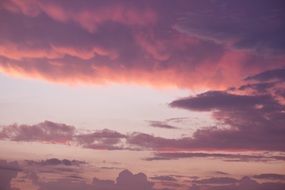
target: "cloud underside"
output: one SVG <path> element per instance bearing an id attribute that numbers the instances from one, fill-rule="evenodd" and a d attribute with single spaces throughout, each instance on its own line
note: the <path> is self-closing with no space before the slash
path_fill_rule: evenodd
<path id="1" fill-rule="evenodd" d="M 213 2 L 206 5 L 193 1 L 170 2 L 166 5 L 163 1 L 151 2 L 141 2 L 137 1 L 133 3 L 127 1 L 115 2 L 96 2 L 88 1 L 78 4 L 78 2 L 67 3 L 63 1 L 30 1 L 23 3 L 18 0 L 3 0 L 0 5 L 1 9 L 0 18 L 1 23 L 0 36 L 0 72 L 14 76 L 27 77 L 61 83 L 74 84 L 83 83 L 88 84 L 123 83 L 132 83 L 156 86 L 174 86 L 190 88 L 216 87 L 221 88 L 238 83 L 240 79 L 256 72 L 274 68 L 284 65 L 284 51 L 285 43 L 283 39 L 284 27 L 283 21 L 282 6 L 264 1 L 261 2 L 259 7 L 252 7 L 249 2 L 238 3 L 225 1 Z M 261 22 L 259 18 L 266 19 Z M 274 16 L 274 22 L 270 20 Z M 244 12 L 240 16 L 240 11 Z"/>

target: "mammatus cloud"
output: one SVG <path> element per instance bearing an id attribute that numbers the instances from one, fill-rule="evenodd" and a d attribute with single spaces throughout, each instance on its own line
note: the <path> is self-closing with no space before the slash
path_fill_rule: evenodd
<path id="1" fill-rule="evenodd" d="M 283 7 L 277 2 L 268 4 L 265 0 L 261 2 L 259 7 L 253 6 L 247 2 L 239 3 L 224 1 L 217 2 L 201 3 L 195 0 L 174 2 L 170 2 L 166 5 L 164 1 L 149 2 L 137 1 L 111 1 L 105 2 L 97 1 L 73 2 L 36 0 L 23 2 L 19 0 L 5 0 L 0 3 L 1 10 L 0 19 L 1 23 L 0 36 L 0 72 L 8 75 L 26 77 L 70 84 L 85 83 L 89 84 L 120 83 L 132 83 L 156 86 L 171 86 L 191 88 L 207 88 L 212 87 L 223 88 L 240 82 L 241 79 L 255 72 L 278 67 L 284 64 L 284 40 Z M 270 18 L 274 18 L 274 23 Z"/>

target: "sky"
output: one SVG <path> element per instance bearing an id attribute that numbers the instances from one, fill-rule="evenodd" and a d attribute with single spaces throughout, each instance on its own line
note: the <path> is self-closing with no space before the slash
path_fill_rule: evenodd
<path id="1" fill-rule="evenodd" d="M 154 1 L 96 0 L 0 0 L 0 180 L 0 190 L 193 190 L 285 190 L 285 185 L 285 3 L 281 0 L 158 0 Z"/>

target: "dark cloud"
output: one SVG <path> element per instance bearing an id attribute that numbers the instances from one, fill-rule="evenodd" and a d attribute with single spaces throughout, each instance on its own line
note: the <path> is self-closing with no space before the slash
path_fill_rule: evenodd
<path id="1" fill-rule="evenodd" d="M 248 109 L 253 108 L 257 105 L 265 105 L 269 107 L 270 105 L 278 107 L 278 103 L 275 102 L 271 97 L 265 96 L 243 95 L 230 94 L 226 92 L 220 91 L 209 91 L 198 95 L 194 97 L 190 97 L 177 100 L 171 102 L 170 106 L 175 107 L 187 109 L 197 111 L 203 111 L 226 110 L 230 110 L 237 109 L 239 110 L 244 109 Z"/>

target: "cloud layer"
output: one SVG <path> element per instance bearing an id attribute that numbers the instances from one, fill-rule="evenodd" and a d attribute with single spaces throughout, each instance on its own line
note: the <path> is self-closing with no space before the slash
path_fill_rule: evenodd
<path id="1" fill-rule="evenodd" d="M 192 88 L 216 87 L 223 88 L 229 85 L 238 83 L 240 79 L 255 72 L 284 65 L 284 51 L 285 43 L 283 39 L 284 27 L 284 10 L 281 2 L 270 3 L 262 0 L 257 7 L 246 1 L 238 4 L 234 2 L 224 1 L 203 3 L 195 0 L 188 1 L 168 2 L 160 1 L 152 2 L 132 1 L 113 1 L 103 2 L 99 1 L 69 2 L 61 1 L 29 0 L 24 3 L 18 0 L 3 0 L 0 5 L 1 9 L 0 20 L 2 24 L 0 31 L 0 71 L 9 75 L 41 79 L 55 82 L 72 84 L 81 83 L 95 84 L 110 83 L 134 83 L 158 86 L 174 86 Z"/>
<path id="2" fill-rule="evenodd" d="M 5 160 L 0 160 L 0 175 L 1 184 L 0 182 L 1 189 L 7 190 L 18 189 L 25 189 L 25 186 L 14 187 L 15 184 L 10 183 L 13 180 L 19 180 L 23 182 L 27 180 L 31 182 L 33 186 L 40 190 L 56 190 L 65 189 L 76 190 L 80 189 L 89 190 L 130 190 L 134 189 L 143 190 L 161 190 L 162 185 L 171 188 L 169 189 L 210 190 L 221 190 L 225 189 L 238 190 L 250 189 L 257 190 L 269 189 L 280 190 L 284 189 L 285 185 L 284 180 L 284 175 L 273 173 L 269 174 L 269 173 L 260 174 L 251 176 L 256 179 L 266 179 L 266 182 L 259 182 L 249 177 L 245 176 L 240 179 L 231 176 L 223 177 L 215 176 L 203 178 L 197 177 L 193 178 L 189 172 L 189 176 L 167 175 L 154 176 L 149 178 L 143 173 L 134 174 L 128 170 L 124 170 L 119 173 L 115 180 L 107 179 L 100 179 L 94 176 L 92 181 L 89 181 L 80 175 L 84 175 L 84 170 L 75 170 L 72 165 L 66 165 L 65 168 L 67 172 L 60 173 L 57 165 L 53 164 L 48 166 L 51 170 L 47 171 L 42 169 L 47 165 L 34 165 L 34 163 L 40 163 L 40 162 L 32 160 L 24 167 L 16 161 L 12 162 L 9 162 Z M 53 160 L 61 161 L 54 157 Z M 49 162 L 44 160 L 41 163 Z M 33 166 L 32 170 L 28 166 Z M 189 180 L 181 180 L 181 178 L 187 179 Z M 70 175 L 76 172 L 76 174 Z M 46 175 L 48 171 L 49 175 Z M 44 173 L 44 177 L 41 175 Z"/>

